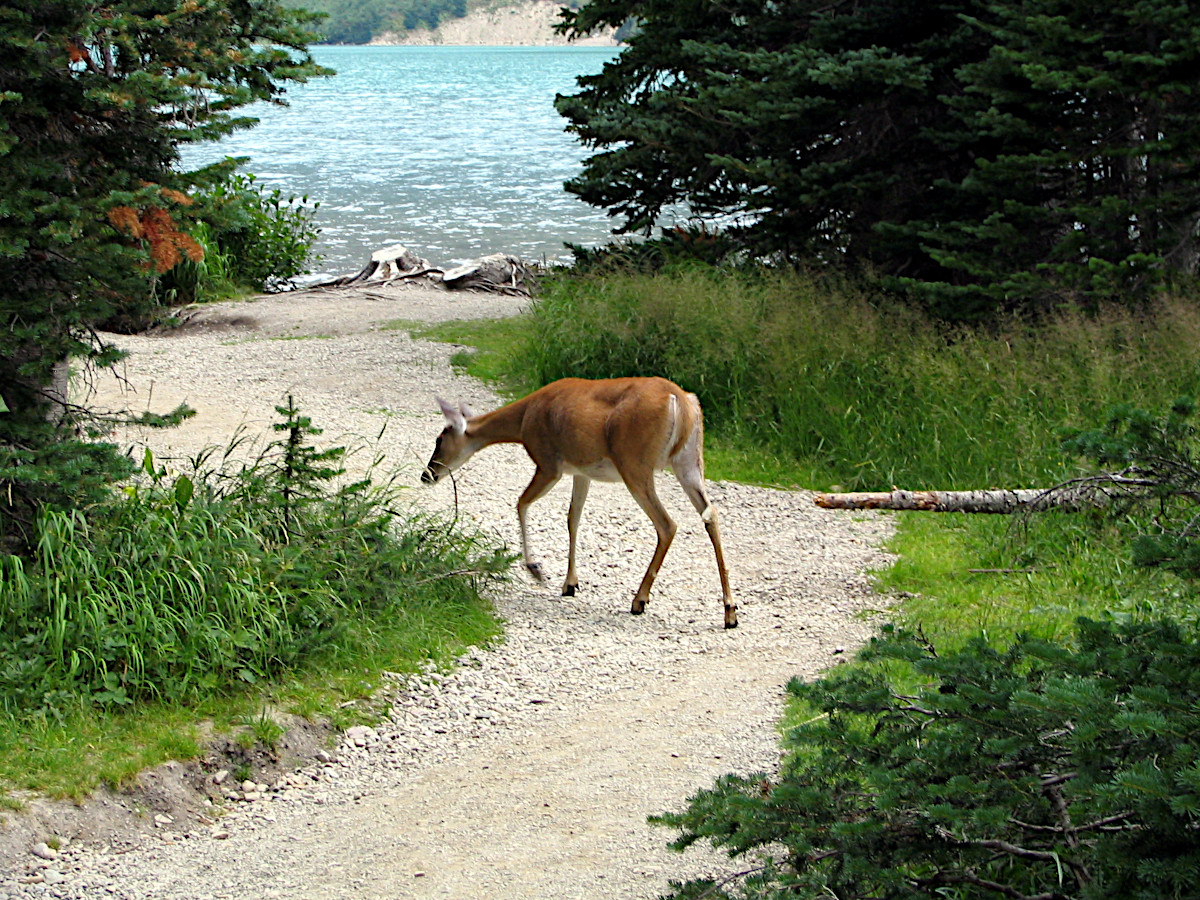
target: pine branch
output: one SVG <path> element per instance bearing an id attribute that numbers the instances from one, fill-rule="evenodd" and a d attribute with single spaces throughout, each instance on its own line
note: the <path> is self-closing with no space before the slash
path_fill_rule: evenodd
<path id="1" fill-rule="evenodd" d="M 1068 896 L 1060 892 L 1047 892 L 1034 895 L 1027 895 L 1012 886 L 984 879 L 967 870 L 961 873 L 942 873 L 925 879 L 914 879 L 911 883 L 919 889 L 925 889 L 958 884 L 968 884 L 990 890 L 1015 900 L 1071 900 Z"/>

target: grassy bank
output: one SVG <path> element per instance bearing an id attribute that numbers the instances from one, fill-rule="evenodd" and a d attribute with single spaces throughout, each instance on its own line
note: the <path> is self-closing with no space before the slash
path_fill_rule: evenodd
<path id="1" fill-rule="evenodd" d="M 602 377 L 630 374 L 662 374 L 700 395 L 710 430 L 731 448 L 764 451 L 793 469 L 798 483 L 814 489 L 840 483 L 845 489 L 1011 487 L 1051 483 L 1072 469 L 1057 447 L 1060 427 L 1093 423 L 1115 402 L 1158 405 L 1200 385 L 1195 348 L 1200 337 L 1200 310 L 1192 303 L 1173 299 L 1144 314 L 1112 309 L 1094 317 L 1068 313 L 1035 329 L 1015 320 L 993 331 L 946 332 L 920 315 L 898 307 L 879 306 L 850 288 L 791 274 L 733 274 L 696 269 L 661 276 L 625 275 L 553 281 L 534 308 L 532 337 L 518 358 L 516 371 L 528 371 L 541 383 L 566 375 Z"/>
<path id="2" fill-rule="evenodd" d="M 384 477 L 348 481 L 341 477 L 342 447 L 317 451 L 307 439 L 318 431 L 294 407 L 281 408 L 280 437 L 256 461 L 229 471 L 200 463 L 188 474 L 169 476 L 148 453 L 142 473 L 111 505 L 71 514 L 47 513 L 39 524 L 40 543 L 33 559 L 0 559 L 0 596 L 6 616 L 0 624 L 0 785 L 78 797 L 101 783 L 120 784 L 150 764 L 202 754 L 207 727 L 270 738 L 269 709 L 347 724 L 343 703 L 370 697 L 383 671 L 417 671 L 430 660 L 444 665 L 468 645 L 485 642 L 498 631 L 483 589 L 507 568 L 508 558 L 443 520 L 396 515 L 396 491 Z"/>

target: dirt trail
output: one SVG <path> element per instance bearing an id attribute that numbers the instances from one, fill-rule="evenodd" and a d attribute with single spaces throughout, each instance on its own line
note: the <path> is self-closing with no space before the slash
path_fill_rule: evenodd
<path id="1" fill-rule="evenodd" d="M 659 476 L 660 494 L 680 527 L 644 617 L 628 615 L 629 600 L 653 547 L 653 528 L 621 486 L 595 485 L 583 516 L 579 596 L 561 599 L 569 489 L 561 484 L 532 508 L 531 535 L 550 580 L 543 588 L 518 573 L 495 602 L 508 627 L 502 644 L 470 653 L 457 675 L 397 682 L 393 714 L 368 735 L 342 745 L 336 762 L 314 766 L 257 802 L 235 802 L 216 826 L 194 822 L 155 823 L 150 809 L 123 854 L 73 846 L 56 861 L 26 860 L 21 871 L 49 873 L 50 886 L 0 881 L 0 896 L 52 890 L 54 896 L 289 898 L 561 898 L 658 897 L 671 879 L 727 872 L 745 864 L 700 847 L 678 856 L 665 848 L 672 835 L 646 825 L 647 815 L 678 808 L 723 772 L 771 771 L 777 759 L 776 723 L 786 682 L 832 665 L 870 633 L 864 614 L 876 603 L 866 573 L 886 561 L 879 547 L 891 531 L 887 517 L 816 510 L 808 494 L 713 483 L 741 621 L 739 629 L 723 631 L 715 567 L 703 526 L 671 477 Z M 367 439 L 409 485 L 416 505 L 449 510 L 455 499 L 450 485 L 419 490 L 416 479 L 441 425 L 435 394 L 487 408 L 499 402 L 486 387 L 451 370 L 452 347 L 420 341 L 386 322 L 508 315 L 521 307 L 516 299 L 421 289 L 383 289 L 371 292 L 309 293 L 206 307 L 181 330 L 117 340 L 131 351 L 124 388 L 112 381 L 98 385 L 100 404 L 164 410 L 184 399 L 200 411 L 183 429 L 165 434 L 121 434 L 122 441 L 150 441 L 158 454 L 193 454 L 205 445 L 224 444 L 237 427 L 260 433 L 277 418 L 272 408 L 289 392 L 332 441 Z M 517 547 L 515 500 L 532 471 L 522 452 L 512 447 L 484 450 L 458 477 L 458 517 Z"/>

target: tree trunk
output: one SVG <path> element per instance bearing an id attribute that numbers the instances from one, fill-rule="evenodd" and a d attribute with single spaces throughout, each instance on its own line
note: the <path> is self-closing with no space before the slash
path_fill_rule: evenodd
<path id="1" fill-rule="evenodd" d="M 890 492 L 842 493 L 822 493 L 814 496 L 814 503 L 820 507 L 830 509 L 868 509 L 1003 514 L 1040 511 L 1053 508 L 1074 511 L 1104 505 L 1109 495 L 1092 484 L 1080 484 L 1060 488 L 1042 489 L 951 491 L 908 491 L 896 489 Z"/>

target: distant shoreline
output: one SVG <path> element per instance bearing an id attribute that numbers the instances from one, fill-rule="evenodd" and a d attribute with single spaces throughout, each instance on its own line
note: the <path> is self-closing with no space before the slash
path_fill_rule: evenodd
<path id="1" fill-rule="evenodd" d="M 554 31 L 562 4 L 556 0 L 536 0 L 519 6 L 508 6 L 470 11 L 465 17 L 444 22 L 436 29 L 420 28 L 404 32 L 386 32 L 372 39 L 370 46 L 586 46 L 616 47 L 620 45 L 611 32 L 571 41 Z"/>

